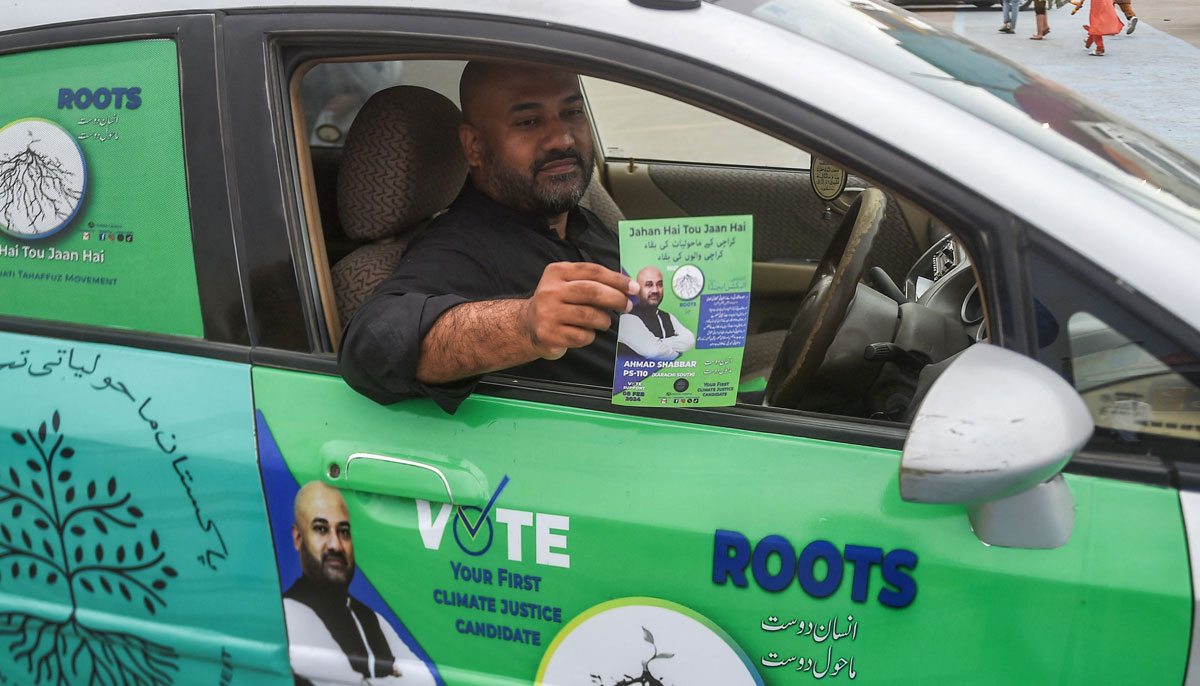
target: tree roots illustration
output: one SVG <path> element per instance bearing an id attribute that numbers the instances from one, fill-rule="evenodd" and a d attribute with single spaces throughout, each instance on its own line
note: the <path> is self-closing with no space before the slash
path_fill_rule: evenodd
<path id="1" fill-rule="evenodd" d="M 173 683 L 177 655 L 173 649 L 126 633 L 93 630 L 73 619 L 65 623 L 23 613 L 0 613 L 0 637 L 14 637 L 8 646 L 16 662 L 24 666 L 35 677 L 35 683 L 62 686 L 85 683 L 89 686 L 168 686 Z"/>
<path id="2" fill-rule="evenodd" d="M 81 190 L 72 185 L 71 178 L 76 174 L 64 168 L 60 160 L 40 153 L 32 149 L 36 139 L 28 144 L 24 151 L 0 160 L 0 213 L 9 227 L 13 228 L 14 215 L 24 218 L 28 224 L 26 228 L 30 230 L 49 215 L 61 220 L 67 218 L 80 197 Z"/>
<path id="3" fill-rule="evenodd" d="M 677 280 L 676 288 L 681 292 L 686 293 L 694 293 L 703 285 L 700 279 L 689 274 L 686 274 Z"/>
<path id="4" fill-rule="evenodd" d="M 654 651 L 652 656 L 641 662 L 642 673 L 637 676 L 626 674 L 620 679 L 613 679 L 611 686 L 665 686 L 663 682 L 651 673 L 650 663 L 657 659 L 669 659 L 674 657 L 674 653 L 659 653 L 652 634 L 643 626 L 644 640 L 652 646 Z M 598 686 L 604 686 L 604 680 L 600 675 L 590 674 L 592 682 Z"/>
<path id="5" fill-rule="evenodd" d="M 43 422 L 38 429 L 12 433 L 8 451 L 0 452 L 0 461 L 9 466 L 7 475 L 0 474 L 0 511 L 5 515 L 0 527 L 0 589 L 16 584 L 38 583 L 60 598 L 55 604 L 65 616 L 50 617 L 21 612 L 0 613 L 0 637 L 13 639 L 6 644 L 14 660 L 28 669 L 36 684 L 106 686 L 170 686 L 178 657 L 173 649 L 126 633 L 102 630 L 84 624 L 76 614 L 81 600 L 91 596 L 106 596 L 152 615 L 168 604 L 162 595 L 178 571 L 166 564 L 157 530 L 144 531 L 142 510 L 130 502 L 132 495 L 119 489 L 115 476 L 102 483 L 90 479 L 86 484 L 71 470 L 76 454 L 60 432 L 60 416 L 56 410 L 49 423 Z"/>

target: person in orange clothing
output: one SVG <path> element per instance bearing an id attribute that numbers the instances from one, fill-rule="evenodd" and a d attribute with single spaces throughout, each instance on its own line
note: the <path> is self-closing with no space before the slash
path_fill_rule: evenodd
<path id="1" fill-rule="evenodd" d="M 1093 47 L 1089 55 L 1102 57 L 1105 53 L 1103 41 L 1103 36 L 1118 34 L 1124 26 L 1115 12 L 1112 0 L 1091 0 L 1089 18 L 1089 23 L 1083 27 L 1089 33 L 1085 41 L 1085 47 Z M 1072 11 L 1072 15 L 1079 11 L 1083 4 L 1083 0 L 1070 0 L 1076 8 Z"/>
<path id="2" fill-rule="evenodd" d="M 1115 4 L 1120 7 L 1125 16 L 1127 27 L 1126 34 L 1131 34 L 1135 29 L 1138 22 L 1138 19 L 1132 7 L 1131 0 L 1115 0 Z"/>

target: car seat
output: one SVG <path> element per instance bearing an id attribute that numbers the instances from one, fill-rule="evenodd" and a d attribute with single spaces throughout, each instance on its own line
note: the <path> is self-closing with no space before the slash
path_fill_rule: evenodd
<path id="1" fill-rule="evenodd" d="M 455 104 L 437 92 L 417 86 L 397 86 L 376 92 L 362 107 L 347 135 L 337 179 L 338 215 L 345 234 L 354 241 L 365 243 L 334 264 L 331 275 L 339 318 L 343 326 L 357 308 L 398 265 L 409 241 L 433 218 L 454 200 L 466 180 L 468 168 L 457 133 L 463 117 Z M 595 174 L 581 201 L 614 233 L 623 215 Z"/>
<path id="2" fill-rule="evenodd" d="M 431 218 L 449 205 L 463 187 L 468 168 L 456 131 L 463 117 L 455 104 L 437 92 L 417 86 L 397 86 L 378 91 L 366 101 L 348 131 L 337 179 L 337 207 L 343 231 L 352 240 L 365 243 L 333 265 L 331 275 L 339 317 L 343 325 L 368 295 L 396 268 L 408 242 Z"/>

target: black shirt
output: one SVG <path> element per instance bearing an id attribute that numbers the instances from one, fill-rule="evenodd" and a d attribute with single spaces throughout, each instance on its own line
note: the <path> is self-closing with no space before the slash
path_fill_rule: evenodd
<path id="1" fill-rule="evenodd" d="M 434 220 L 408 247 L 399 266 L 356 311 L 344 331 L 339 362 L 344 378 L 354 389 L 380 403 L 392 403 L 405 398 L 428 396 L 447 412 L 453 413 L 478 382 L 479 376 L 441 385 L 423 384 L 415 378 L 421 342 L 443 312 L 463 302 L 530 297 L 548 264 L 555 262 L 595 262 L 614 270 L 620 269 L 616 234 L 606 228 L 592 212 L 578 207 L 569 212 L 564 241 L 543 217 L 528 214 L 497 203 L 468 183 L 446 213 Z M 597 332 L 595 343 L 582 348 L 572 348 L 559 360 L 537 360 L 510 370 L 518 375 L 596 385 L 611 385 L 616 343 L 616 314 L 611 328 Z"/>

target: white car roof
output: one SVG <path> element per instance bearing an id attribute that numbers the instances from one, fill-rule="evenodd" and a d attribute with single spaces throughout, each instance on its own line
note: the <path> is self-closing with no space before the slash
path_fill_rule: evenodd
<path id="1" fill-rule="evenodd" d="M 1087 168 L 1100 157 L 1061 136 L 1053 136 L 1026 109 L 997 100 L 997 89 L 978 88 L 969 74 L 947 73 L 945 65 L 964 55 L 982 55 L 984 66 L 1008 65 L 1013 73 L 1041 82 L 998 57 L 924 23 L 916 15 L 875 0 L 724 0 L 692 10 L 666 12 L 638 6 L 627 0 L 356 0 L 352 3 L 311 0 L 198 0 L 149 3 L 119 0 L 100 3 L 75 0 L 10 0 L 0 19 L 0 32 L 64 23 L 134 15 L 219 10 L 334 8 L 392 8 L 493 15 L 614 35 L 708 62 L 846 121 L 986 195 L 1119 278 L 1125 286 L 1142 292 L 1200 331 L 1200 289 L 1182 287 L 1200 260 L 1200 202 L 1175 201 L 1171 193 L 1154 195 L 1155 188 L 1138 188 L 1137 179 L 1115 166 Z M 1136 138 L 1139 149 L 1166 150 L 1166 163 L 1150 159 L 1161 179 L 1178 180 L 1188 188 L 1200 188 L 1200 167 L 1096 108 L 1080 110 L 1095 118 L 1103 136 Z M 895 39 L 897 27 L 909 34 L 908 44 Z"/>

